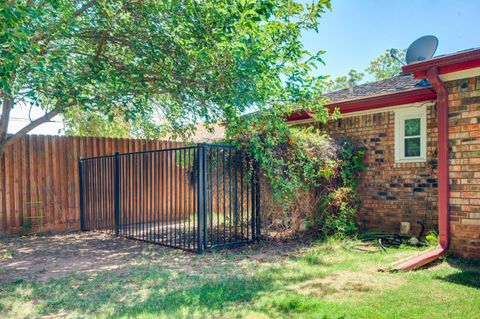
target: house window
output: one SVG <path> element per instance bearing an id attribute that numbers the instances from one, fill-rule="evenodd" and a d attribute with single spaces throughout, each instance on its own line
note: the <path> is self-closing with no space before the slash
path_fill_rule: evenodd
<path id="1" fill-rule="evenodd" d="M 420 107 L 403 108 L 395 111 L 395 159 L 397 163 L 406 162 L 419 162 L 426 161 L 426 110 L 425 105 Z"/>

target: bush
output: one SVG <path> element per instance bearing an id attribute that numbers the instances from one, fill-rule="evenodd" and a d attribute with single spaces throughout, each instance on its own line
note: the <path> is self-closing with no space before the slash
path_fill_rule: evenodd
<path id="1" fill-rule="evenodd" d="M 319 208 L 320 217 L 315 224 L 321 228 L 321 235 L 324 237 L 338 237 L 342 238 L 355 235 L 357 231 L 355 220 L 359 199 L 357 193 L 357 185 L 359 174 L 364 168 L 362 161 L 364 153 L 363 149 L 355 145 L 349 140 L 344 139 L 337 141 L 338 148 L 337 163 L 334 178 L 329 180 L 329 185 L 326 185 L 328 191 Z"/>
<path id="2" fill-rule="evenodd" d="M 268 203 L 267 211 L 263 208 L 265 204 L 265 195 L 262 200 L 262 216 L 266 222 L 267 230 L 273 232 L 299 232 L 308 231 L 324 237 L 329 236 L 342 237 L 354 235 L 356 231 L 355 217 L 358 203 L 356 191 L 359 172 L 363 169 L 362 160 L 364 151 L 347 139 L 333 140 L 325 133 L 311 127 L 305 128 L 290 128 L 281 117 L 270 117 L 266 114 L 259 114 L 243 120 L 229 128 L 227 132 L 231 142 L 249 152 L 260 164 L 261 172 L 274 203 Z M 309 212 L 302 208 L 307 203 Z"/>

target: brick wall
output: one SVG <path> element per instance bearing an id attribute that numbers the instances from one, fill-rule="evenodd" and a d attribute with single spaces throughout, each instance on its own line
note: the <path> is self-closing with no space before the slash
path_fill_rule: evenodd
<path id="1" fill-rule="evenodd" d="M 392 232 L 399 232 L 400 221 L 410 222 L 412 227 L 411 235 L 417 235 L 421 229 L 418 222 L 424 223 L 426 230 L 437 229 L 437 162 L 436 153 L 437 136 L 436 109 L 431 103 L 427 107 L 427 161 L 420 163 L 395 163 L 394 128 L 394 112 L 390 111 L 342 118 L 325 126 L 333 137 L 347 136 L 367 148 L 365 159 L 366 171 L 362 174 L 359 190 L 362 200 L 358 216 L 359 225 L 365 229 Z M 480 258 L 480 77 L 447 82 L 449 106 L 450 188 L 450 207 L 451 249 L 454 254 L 468 258 Z"/>
<path id="2" fill-rule="evenodd" d="M 451 243 L 452 249 L 457 255 L 470 258 L 480 258 L 480 77 L 447 82 L 449 106 L 449 136 L 450 158 L 450 209 Z"/>
<path id="3" fill-rule="evenodd" d="M 343 118 L 328 124 L 326 128 L 333 137 L 348 137 L 357 143 L 366 147 L 365 163 L 366 169 L 362 175 L 359 187 L 359 191 L 362 202 L 359 209 L 358 220 L 360 226 L 364 229 L 399 233 L 400 229 L 400 222 L 408 222 L 412 225 L 410 235 L 417 236 L 421 230 L 419 222 L 425 225 L 425 234 L 428 230 L 437 228 L 437 191 L 436 148 L 437 133 L 435 108 L 428 102 L 427 111 L 427 161 L 419 163 L 395 163 L 394 129 L 395 125 L 394 111 L 390 111 Z"/>

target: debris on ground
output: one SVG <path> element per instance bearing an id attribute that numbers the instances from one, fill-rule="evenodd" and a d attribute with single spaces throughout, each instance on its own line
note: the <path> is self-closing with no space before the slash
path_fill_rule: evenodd
<path id="1" fill-rule="evenodd" d="M 391 247 L 399 247 L 403 245 L 419 247 L 417 246 L 425 246 L 430 245 L 428 241 L 420 240 L 419 238 L 389 233 L 377 232 L 367 232 L 360 237 L 360 240 L 365 243 L 375 243 L 380 249 L 385 250 Z"/>

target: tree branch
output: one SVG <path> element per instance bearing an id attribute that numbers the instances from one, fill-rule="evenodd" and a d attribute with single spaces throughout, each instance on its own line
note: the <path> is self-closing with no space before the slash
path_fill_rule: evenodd
<path id="1" fill-rule="evenodd" d="M 106 41 L 107 37 L 107 31 L 105 30 L 102 35 L 99 41 L 98 45 L 94 59 L 95 62 L 98 62 L 104 45 Z"/>
<path id="2" fill-rule="evenodd" d="M 57 109 L 53 109 L 42 116 L 31 122 L 16 133 L 12 136 L 7 139 L 7 144 L 10 139 L 11 139 L 17 135 L 23 136 L 25 135 L 32 130 L 42 124 L 48 122 L 54 117 L 60 113 Z"/>
<path id="3" fill-rule="evenodd" d="M 0 156 L 2 155 L 7 147 L 12 144 L 25 135 L 40 125 L 50 121 L 54 117 L 60 113 L 60 111 L 72 106 L 76 104 L 76 102 L 71 102 L 65 105 L 61 105 L 58 101 L 55 105 L 55 108 L 48 112 L 44 115 L 30 122 L 30 123 L 14 134 L 4 139 L 0 140 Z M 3 119 L 3 112 L 2 117 Z"/>
<path id="4" fill-rule="evenodd" d="M 95 4 L 97 0 L 91 0 L 81 8 L 74 12 L 73 17 L 75 18 L 79 16 L 84 13 L 84 12 L 90 8 Z"/>

